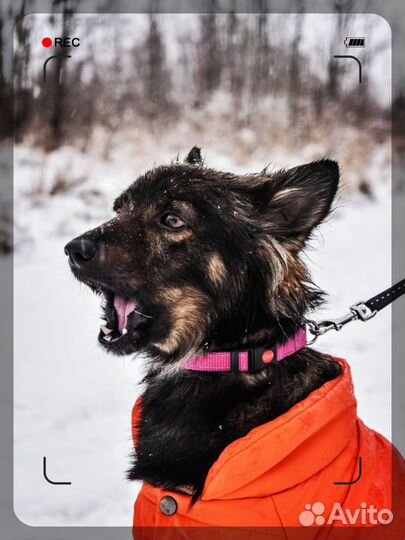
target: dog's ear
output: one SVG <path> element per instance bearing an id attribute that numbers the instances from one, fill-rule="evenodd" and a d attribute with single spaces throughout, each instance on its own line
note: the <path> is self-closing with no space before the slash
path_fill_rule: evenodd
<path id="1" fill-rule="evenodd" d="M 184 161 L 188 164 L 193 165 L 203 165 L 203 159 L 201 155 L 201 148 L 194 146 L 189 152 L 187 156 Z"/>
<path id="2" fill-rule="evenodd" d="M 282 239 L 289 239 L 293 238 L 304 242 L 312 231 L 328 214 L 337 191 L 339 182 L 339 168 L 337 162 L 325 159 L 275 173 L 271 179 L 265 182 L 267 192 L 265 196 L 266 202 L 262 198 L 261 211 L 265 214 L 271 225 L 272 234 Z"/>

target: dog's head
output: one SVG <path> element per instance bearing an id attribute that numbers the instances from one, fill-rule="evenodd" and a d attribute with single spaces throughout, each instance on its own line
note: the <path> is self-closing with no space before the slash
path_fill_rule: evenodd
<path id="1" fill-rule="evenodd" d="M 105 324 L 100 331 L 98 340 L 107 350 L 119 354 L 126 354 L 141 350 L 165 363 L 173 363 L 202 351 L 263 343 L 291 335 L 304 320 L 305 312 L 320 302 L 322 295 L 312 284 L 299 254 L 311 232 L 328 214 L 338 186 L 340 170 L 334 161 L 324 160 L 270 174 L 266 172 L 242 176 L 217 171 L 204 166 L 198 149 L 193 148 L 184 163 L 154 168 L 139 178 L 115 200 L 114 207 L 115 216 L 109 221 L 71 241 L 65 248 L 73 274 L 104 297 Z"/>

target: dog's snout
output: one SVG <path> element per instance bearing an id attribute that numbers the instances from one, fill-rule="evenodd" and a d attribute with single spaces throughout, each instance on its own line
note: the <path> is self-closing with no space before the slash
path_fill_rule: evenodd
<path id="1" fill-rule="evenodd" d="M 98 251 L 98 244 L 93 240 L 82 238 L 76 238 L 68 243 L 64 248 L 65 254 L 69 257 L 69 261 L 75 266 L 79 267 L 85 264 L 89 261 L 95 257 Z"/>

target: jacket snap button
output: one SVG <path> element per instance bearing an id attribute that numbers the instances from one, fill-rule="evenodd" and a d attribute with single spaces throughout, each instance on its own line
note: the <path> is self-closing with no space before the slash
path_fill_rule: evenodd
<path id="1" fill-rule="evenodd" d="M 162 513 L 168 516 L 170 516 L 174 515 L 177 511 L 177 503 L 175 499 L 170 496 L 166 496 L 161 499 L 160 504 L 160 509 Z"/>

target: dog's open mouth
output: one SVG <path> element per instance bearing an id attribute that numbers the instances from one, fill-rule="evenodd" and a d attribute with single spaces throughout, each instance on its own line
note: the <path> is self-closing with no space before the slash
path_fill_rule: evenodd
<path id="1" fill-rule="evenodd" d="M 105 299 L 104 306 L 104 314 L 105 324 L 101 325 L 98 339 L 101 344 L 107 348 L 111 348 L 117 345 L 124 346 L 126 341 L 127 342 L 136 340 L 139 335 L 141 326 L 151 317 L 141 312 L 140 304 L 134 299 L 121 296 L 111 291 L 102 290 Z"/>

